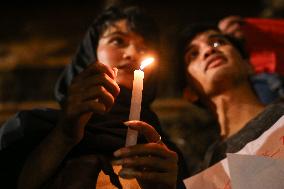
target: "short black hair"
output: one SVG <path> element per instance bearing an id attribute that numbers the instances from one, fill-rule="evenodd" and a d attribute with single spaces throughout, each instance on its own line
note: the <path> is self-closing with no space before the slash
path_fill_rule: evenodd
<path id="1" fill-rule="evenodd" d="M 132 31 L 140 35 L 144 38 L 146 43 L 151 47 L 157 50 L 159 49 L 160 39 L 159 27 L 152 17 L 146 14 L 141 8 L 135 7 L 127 7 L 115 6 L 111 6 L 101 13 L 94 21 L 91 27 L 92 27 L 95 37 L 93 43 L 97 46 L 100 38 L 108 27 L 112 25 L 116 22 L 124 19 L 127 21 L 127 25 L 130 31 Z"/>

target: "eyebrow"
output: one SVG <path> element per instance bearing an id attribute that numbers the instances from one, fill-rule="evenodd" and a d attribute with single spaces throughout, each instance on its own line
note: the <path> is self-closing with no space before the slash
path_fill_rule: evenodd
<path id="1" fill-rule="evenodd" d="M 211 34 L 213 35 L 209 35 L 208 38 L 208 39 L 217 38 L 215 37 L 220 38 L 226 39 L 225 35 L 221 34 Z"/>
<path id="2" fill-rule="evenodd" d="M 190 50 L 196 46 L 197 45 L 193 45 L 191 44 L 185 48 L 184 53 L 185 54 L 190 51 Z"/>
<path id="3" fill-rule="evenodd" d="M 110 36 L 116 35 L 120 35 L 125 36 L 127 35 L 127 33 L 120 31 L 115 31 L 113 32 L 112 32 L 106 35 L 104 35 L 100 38 L 106 38 Z"/>
<path id="4" fill-rule="evenodd" d="M 208 36 L 208 38 L 209 40 L 213 38 L 219 38 L 226 39 L 225 35 L 221 34 L 212 34 Z M 186 47 L 184 53 L 186 53 L 196 46 L 197 45 L 192 44 L 194 45 L 191 44 L 190 45 Z"/>

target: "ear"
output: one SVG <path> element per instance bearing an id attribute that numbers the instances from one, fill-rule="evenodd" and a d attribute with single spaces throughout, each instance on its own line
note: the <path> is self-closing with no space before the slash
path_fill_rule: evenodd
<path id="1" fill-rule="evenodd" d="M 195 91 L 189 87 L 186 87 L 183 91 L 183 97 L 187 100 L 192 103 L 197 101 L 199 98 L 199 97 Z"/>

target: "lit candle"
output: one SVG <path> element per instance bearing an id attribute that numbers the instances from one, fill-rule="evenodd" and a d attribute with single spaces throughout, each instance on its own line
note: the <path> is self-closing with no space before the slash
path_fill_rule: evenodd
<path id="1" fill-rule="evenodd" d="M 130 109 L 129 120 L 140 120 L 141 104 L 142 100 L 143 82 L 144 76 L 144 72 L 142 71 L 147 65 L 151 64 L 154 60 L 154 58 L 150 57 L 145 59 L 141 62 L 140 70 L 135 70 L 134 72 L 134 76 L 132 92 L 131 104 Z M 126 146 L 131 146 L 137 144 L 137 141 L 138 131 L 128 128 L 127 133 L 126 142 Z"/>

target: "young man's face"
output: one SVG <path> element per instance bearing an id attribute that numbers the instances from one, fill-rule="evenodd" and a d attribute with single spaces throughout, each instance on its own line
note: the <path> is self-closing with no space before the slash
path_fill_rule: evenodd
<path id="1" fill-rule="evenodd" d="M 243 59 L 240 54 L 234 46 L 225 38 L 216 31 L 210 30 L 199 34 L 187 45 L 186 52 L 184 57 L 187 67 L 187 71 L 193 80 L 200 90 L 206 93 L 204 94 L 210 95 L 215 93 L 222 88 L 226 87 L 227 82 L 231 84 L 236 82 L 240 82 L 247 78 L 248 70 L 247 62 Z"/>
<path id="2" fill-rule="evenodd" d="M 134 69 L 139 69 L 141 60 L 147 55 L 151 52 L 152 55 L 154 50 L 149 49 L 144 40 L 143 37 L 133 32 L 128 29 L 126 20 L 119 20 L 112 25 L 107 28 L 102 35 L 98 43 L 97 53 L 98 61 L 104 64 L 109 66 L 118 68 L 117 78 L 116 79 L 117 83 L 128 88 L 132 88 L 133 75 Z M 144 75 L 147 77 L 147 74 Z"/>

